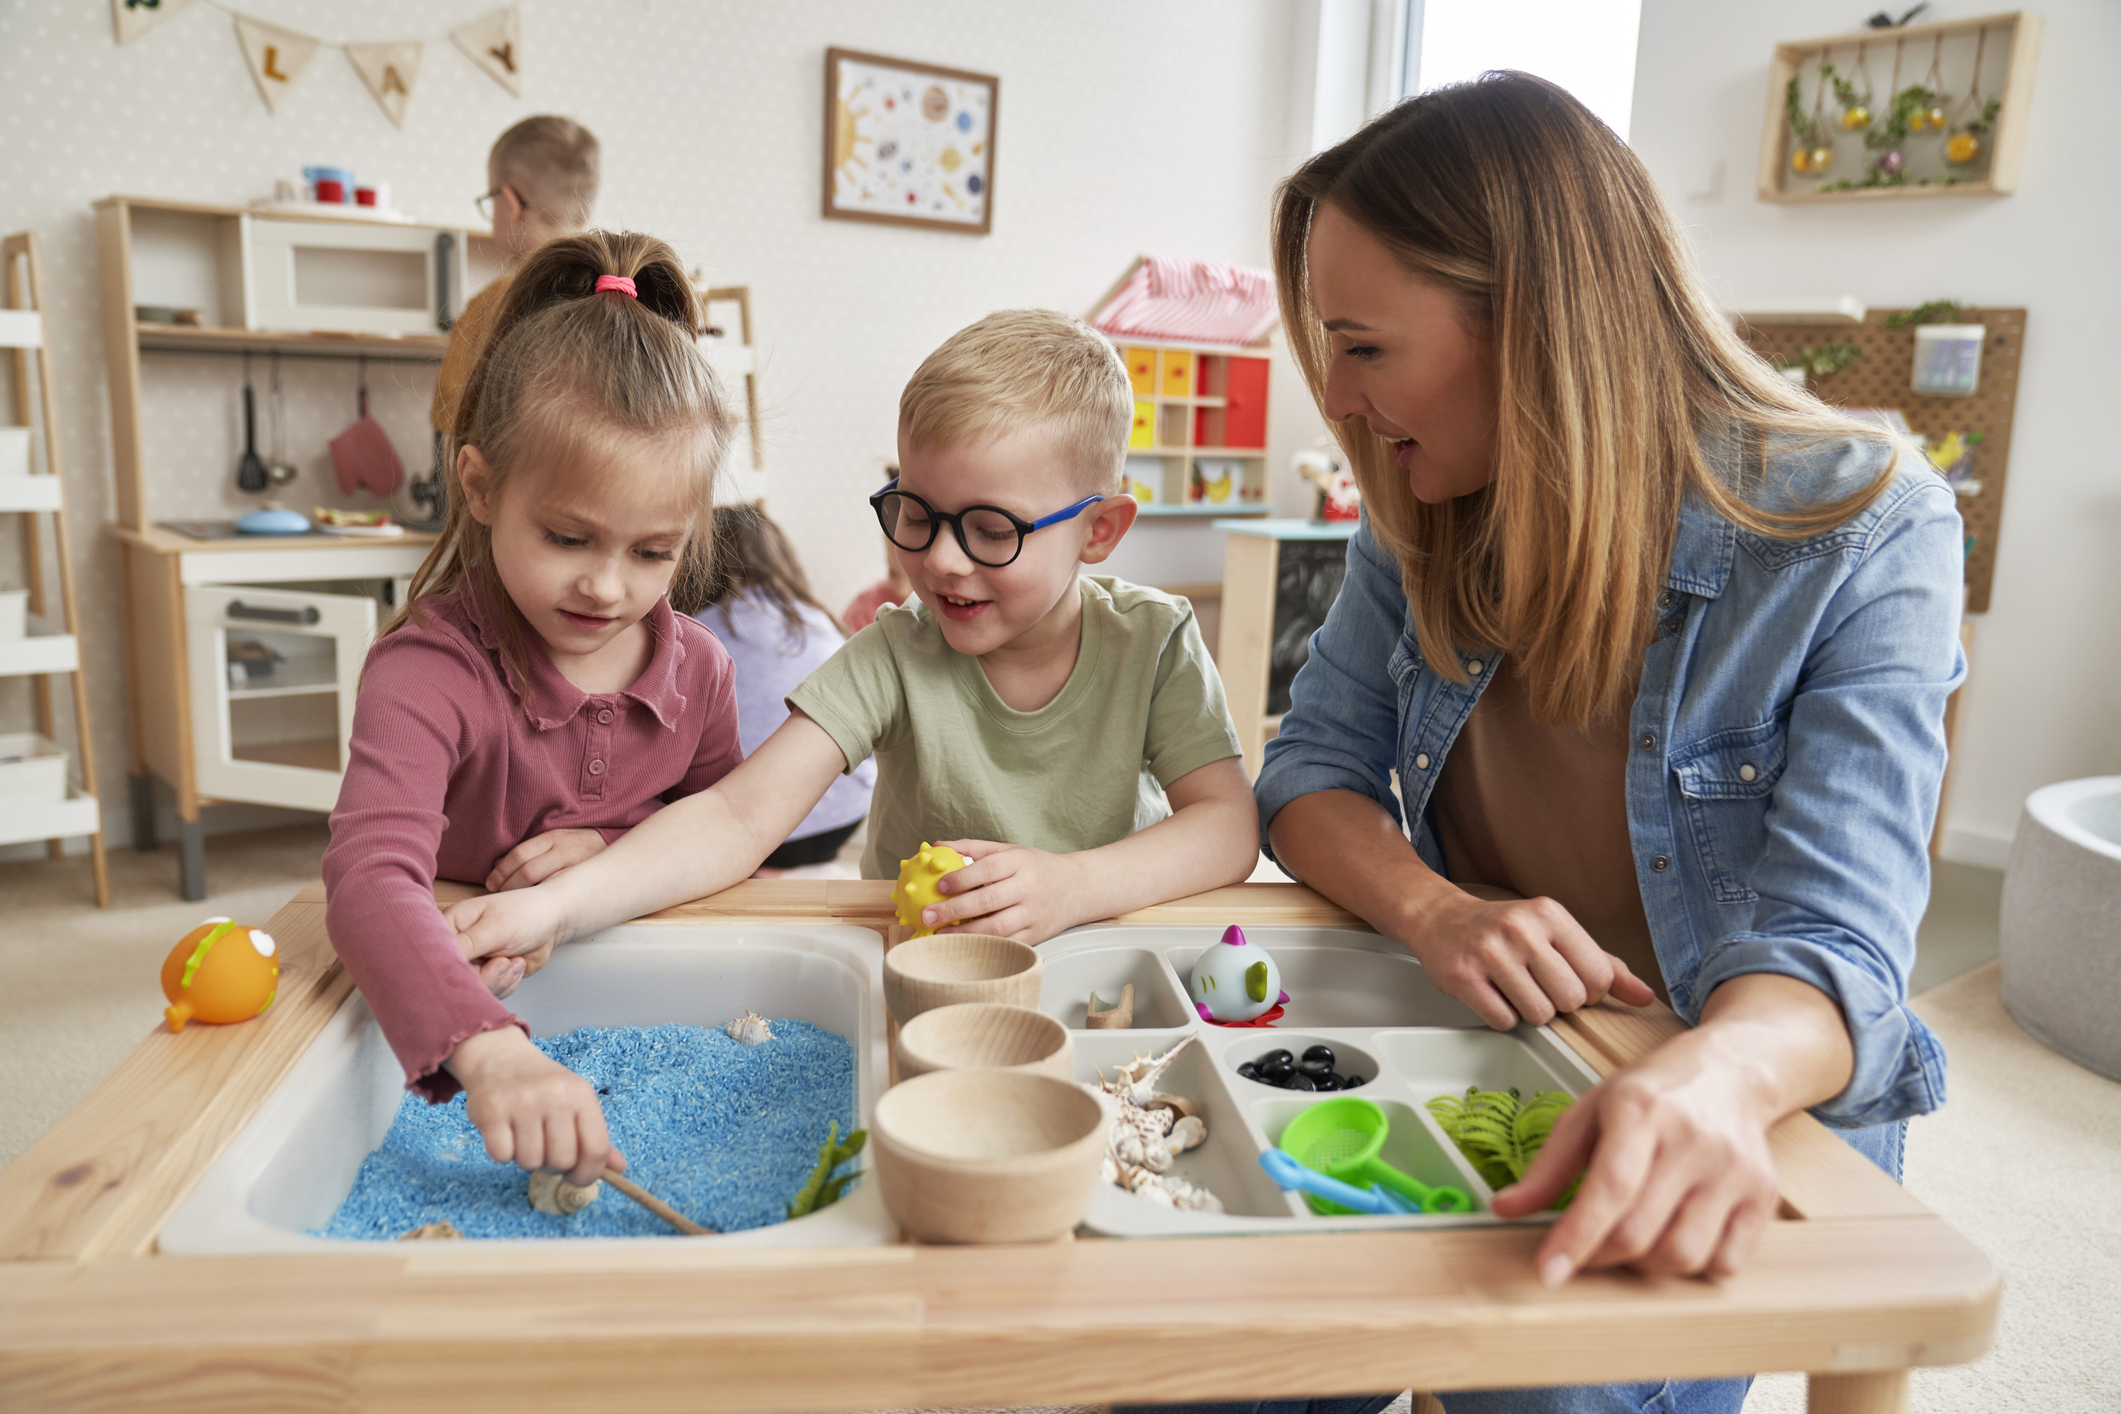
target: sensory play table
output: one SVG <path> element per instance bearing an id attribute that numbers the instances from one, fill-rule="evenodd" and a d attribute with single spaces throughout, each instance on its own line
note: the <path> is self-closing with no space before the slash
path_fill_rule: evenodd
<path id="1" fill-rule="evenodd" d="M 1159 1240 L 1076 1240 L 1036 1247 L 717 1247 L 712 1239 L 482 1250 L 480 1243 L 388 1243 L 354 1254 L 177 1256 L 158 1252 L 158 1230 L 345 1001 L 351 985 L 325 939 L 322 887 L 311 884 L 266 924 L 282 948 L 280 998 L 259 1021 L 174 1035 L 160 1027 L 0 1177 L 0 1408 L 29 1410 L 382 1408 L 781 1411 L 1252 1398 L 1375 1391 L 1807 1371 L 1814 1414 L 1905 1410 L 1909 1367 L 1969 1362 L 1988 1348 L 1999 1304 L 2000 1275 L 1974 1246 L 1805 1115 L 1772 1133 L 1784 1206 L 1746 1273 L 1724 1282 L 1593 1274 L 1550 1292 L 1530 1272 L 1539 1227 Z M 886 883 L 776 881 L 748 883 L 644 921 L 855 925 L 893 933 Z M 1241 885 L 1121 917 L 1122 926 L 1362 926 L 1298 885 Z M 1601 1006 L 1555 1022 L 1555 1032 L 1597 1072 L 1609 1071 L 1681 1025 L 1668 1011 Z"/>

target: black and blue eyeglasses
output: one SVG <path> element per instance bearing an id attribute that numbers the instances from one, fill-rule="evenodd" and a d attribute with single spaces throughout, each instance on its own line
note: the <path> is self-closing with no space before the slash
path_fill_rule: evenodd
<path id="1" fill-rule="evenodd" d="M 915 553 L 929 549 L 943 524 L 948 524 L 968 559 L 989 568 L 1007 567 L 1021 554 L 1024 538 L 1036 530 L 1077 517 L 1088 508 L 1108 498 L 1094 494 L 1037 521 L 1027 521 L 998 506 L 974 505 L 953 514 L 939 511 L 917 495 L 898 490 L 896 478 L 868 499 L 886 536 L 898 548 Z"/>

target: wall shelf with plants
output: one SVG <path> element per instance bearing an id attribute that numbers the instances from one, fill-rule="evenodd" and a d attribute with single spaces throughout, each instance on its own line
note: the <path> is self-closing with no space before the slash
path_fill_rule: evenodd
<path id="1" fill-rule="evenodd" d="M 1909 25 L 1778 45 L 1770 65 L 1768 103 L 1758 170 L 1758 194 L 1762 200 L 1790 203 L 2012 193 L 2019 179 L 2042 21 L 2029 12 L 2012 12 L 1945 23 Z"/>

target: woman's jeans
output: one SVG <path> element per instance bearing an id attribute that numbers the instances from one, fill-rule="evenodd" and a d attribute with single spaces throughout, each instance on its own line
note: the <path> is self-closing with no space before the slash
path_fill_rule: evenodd
<path id="1" fill-rule="evenodd" d="M 1623 1384 L 1454 1391 L 1436 1394 L 1450 1414 L 1739 1414 L 1752 1381 L 1749 1377 L 1702 1381 L 1651 1381 Z M 1168 1414 L 1377 1414 L 1397 1396 L 1373 1396 L 1321 1400 L 1161 1406 L 1114 1406 L 1114 1413 L 1160 1410 Z M 1906 1120 L 1859 1129 L 1832 1131 L 1897 1181 L 1901 1180 Z"/>

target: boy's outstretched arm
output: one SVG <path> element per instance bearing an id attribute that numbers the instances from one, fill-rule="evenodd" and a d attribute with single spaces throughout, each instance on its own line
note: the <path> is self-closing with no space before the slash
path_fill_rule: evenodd
<path id="1" fill-rule="evenodd" d="M 938 882 L 945 901 L 922 911 L 925 925 L 1001 935 L 1035 945 L 1074 925 L 1245 880 L 1257 862 L 1257 807 L 1239 757 L 1231 757 L 1195 769 L 1170 784 L 1166 792 L 1174 814 L 1155 825 L 1109 845 L 1064 856 L 997 842 L 961 840 L 948 842 L 975 862 Z"/>
<path id="2" fill-rule="evenodd" d="M 715 893 L 748 877 L 807 815 L 847 764 L 841 750 L 821 727 L 797 710 L 756 752 L 710 788 L 665 806 L 605 850 L 535 887 L 465 899 L 446 911 L 467 957 L 520 956 L 675 904 Z"/>

